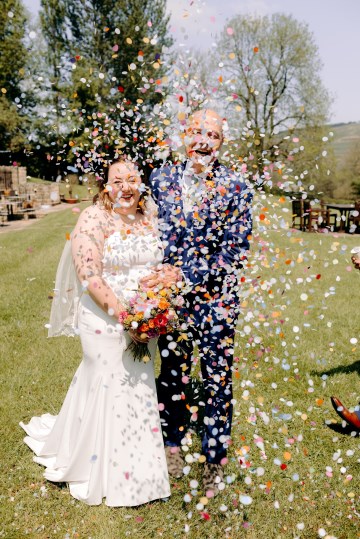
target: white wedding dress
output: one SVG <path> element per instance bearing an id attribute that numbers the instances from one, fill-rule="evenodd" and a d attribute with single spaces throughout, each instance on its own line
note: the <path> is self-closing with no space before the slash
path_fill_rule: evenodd
<path id="1" fill-rule="evenodd" d="M 80 299 L 78 310 L 78 325 L 83 351 L 83 359 L 76 372 L 58 416 L 47 414 L 40 417 L 33 417 L 28 424 L 20 423 L 27 435 L 23 441 L 38 455 L 33 459 L 46 467 L 44 475 L 49 481 L 68 482 L 72 497 L 91 505 L 101 504 L 104 497 L 107 506 L 134 506 L 169 496 L 170 490 L 158 408 L 154 371 L 155 339 L 149 343 L 152 359 L 147 363 L 136 361 L 126 349 L 130 342 L 128 334 L 120 329 L 118 323 L 95 304 L 88 294 L 84 293 Z M 118 297 L 130 297 L 137 288 L 139 278 L 149 273 L 152 266 L 162 260 L 162 253 L 157 237 L 152 233 L 138 235 L 115 232 L 104 240 L 103 263 L 103 277 Z"/>

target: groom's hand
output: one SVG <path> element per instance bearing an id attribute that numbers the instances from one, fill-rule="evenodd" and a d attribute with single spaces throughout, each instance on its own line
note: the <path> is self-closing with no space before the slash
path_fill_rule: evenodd
<path id="1" fill-rule="evenodd" d="M 159 283 L 159 276 L 157 272 L 152 272 L 152 273 L 140 279 L 139 282 L 140 288 L 144 289 L 142 290 L 147 290 L 155 288 Z"/>
<path id="2" fill-rule="evenodd" d="M 353 264 L 354 264 L 355 269 L 360 269 L 360 257 L 357 253 L 357 255 L 352 257 L 351 259 Z"/>
<path id="3" fill-rule="evenodd" d="M 156 288 L 160 285 L 167 287 L 178 282 L 182 280 L 181 271 L 177 268 L 169 264 L 158 265 L 157 269 L 147 276 L 143 277 L 139 282 L 140 286 L 145 290 Z"/>

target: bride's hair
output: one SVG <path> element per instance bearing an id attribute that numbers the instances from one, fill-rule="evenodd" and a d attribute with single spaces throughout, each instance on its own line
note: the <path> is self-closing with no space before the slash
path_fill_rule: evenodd
<path id="1" fill-rule="evenodd" d="M 137 212 L 138 211 L 143 214 L 145 209 L 146 201 L 149 194 L 148 179 L 145 170 L 141 167 L 139 163 L 124 155 L 111 161 L 110 160 L 105 168 L 104 166 L 104 175 L 99 178 L 99 191 L 93 198 L 93 203 L 99 203 L 106 211 L 111 212 L 113 207 L 113 203 L 106 188 L 110 167 L 119 163 L 132 163 L 140 171 L 142 183 L 145 187 L 141 192 L 138 204 Z"/>

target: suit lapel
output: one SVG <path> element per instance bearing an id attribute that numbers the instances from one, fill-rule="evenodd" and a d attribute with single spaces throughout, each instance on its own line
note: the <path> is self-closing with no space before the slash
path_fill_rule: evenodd
<path id="1" fill-rule="evenodd" d="M 185 217 L 183 206 L 182 195 L 181 181 L 187 162 L 186 161 L 175 167 L 175 171 L 167 178 L 168 182 L 168 187 L 166 195 L 168 210 L 172 214 L 167 217 L 173 220 L 186 221 L 188 228 L 194 226 L 204 226 L 209 217 L 210 211 L 210 203 L 218 198 L 218 194 L 216 188 L 219 181 L 216 174 L 220 167 L 220 163 L 216 160 L 214 163 L 211 171 L 205 180 L 206 184 L 207 184 L 203 202 L 197 211 L 191 212 Z"/>

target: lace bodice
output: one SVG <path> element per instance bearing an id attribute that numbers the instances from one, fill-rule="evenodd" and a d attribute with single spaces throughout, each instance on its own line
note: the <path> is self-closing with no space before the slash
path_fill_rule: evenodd
<path id="1" fill-rule="evenodd" d="M 138 280 L 142 277 L 150 273 L 153 266 L 161 262 L 163 258 L 163 251 L 158 237 L 155 232 L 151 232 L 141 235 L 137 235 L 132 233 L 128 234 L 116 231 L 106 238 L 104 242 L 103 257 L 102 262 L 103 268 L 102 275 L 104 279 L 113 291 L 117 297 L 124 296 L 127 300 L 132 292 L 138 288 Z"/>

